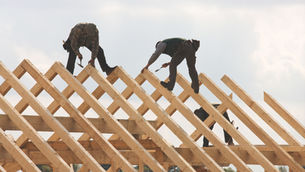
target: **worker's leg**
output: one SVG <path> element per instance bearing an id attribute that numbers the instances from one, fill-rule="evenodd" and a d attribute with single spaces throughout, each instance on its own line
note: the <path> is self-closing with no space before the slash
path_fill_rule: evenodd
<path id="1" fill-rule="evenodd" d="M 100 66 L 105 73 L 106 71 L 107 76 L 108 75 L 114 70 L 116 66 L 114 67 L 109 67 L 109 66 L 106 61 L 103 49 L 100 47 L 99 48 L 97 56 L 98 60 L 98 61 L 100 65 Z"/>
<path id="2" fill-rule="evenodd" d="M 192 81 L 191 87 L 192 87 L 195 93 L 198 93 L 199 91 L 199 87 L 198 74 L 196 68 L 195 69 L 196 57 L 194 56 L 188 56 L 190 57 L 186 57 L 189 73 L 190 76 Z"/>
<path id="3" fill-rule="evenodd" d="M 231 136 L 224 130 L 223 129 L 224 133 L 225 143 L 233 144 L 233 140 Z M 229 117 L 226 111 L 223 115 L 230 123 L 230 121 Z"/>
<path id="4" fill-rule="evenodd" d="M 209 143 L 208 139 L 205 137 L 203 139 L 203 147 L 208 147 Z M 214 124 L 209 128 L 212 130 L 214 126 Z"/>
<path id="5" fill-rule="evenodd" d="M 99 47 L 98 42 L 98 36 L 95 37 L 94 36 L 90 42 L 89 42 L 92 48 L 91 49 L 91 60 L 89 62 L 94 68 L 95 66 L 95 58 L 99 57 L 98 56 Z"/>
<path id="6" fill-rule="evenodd" d="M 182 55 L 178 55 L 174 57 L 173 56 L 170 63 L 169 72 L 170 73 L 169 76 L 169 82 L 167 83 L 163 81 L 161 81 L 161 85 L 165 87 L 166 88 L 171 91 L 172 90 L 173 90 L 175 84 L 177 71 L 177 66 L 183 61 L 184 57 Z"/>
<path id="7" fill-rule="evenodd" d="M 73 74 L 75 66 L 76 55 L 75 54 L 73 51 L 70 51 L 69 54 L 69 56 L 67 64 L 66 69 L 72 73 L 70 74 Z"/>

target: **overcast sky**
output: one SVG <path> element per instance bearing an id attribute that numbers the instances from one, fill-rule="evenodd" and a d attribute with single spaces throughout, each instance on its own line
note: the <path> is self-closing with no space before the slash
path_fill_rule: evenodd
<path id="1" fill-rule="evenodd" d="M 66 65 L 68 54 L 62 49 L 62 41 L 67 38 L 71 28 L 79 22 L 91 22 L 96 24 L 99 30 L 100 44 L 104 49 L 107 61 L 111 65 L 121 65 L 132 77 L 136 77 L 147 62 L 154 49 L 155 43 L 160 40 L 172 37 L 181 37 L 189 39 L 198 39 L 202 42 L 197 54 L 197 71 L 206 74 L 229 93 L 229 89 L 219 80 L 225 73 L 234 80 L 256 100 L 262 103 L 263 99 L 263 91 L 268 92 L 300 121 L 305 121 L 305 2 L 296 0 L 271 0 L 267 1 L 263 0 L 249 1 L 244 0 L 228 1 L 196 0 L 180 1 L 176 0 L 138 1 L 118 1 L 114 0 L 108 1 L 88 0 L 79 2 L 70 0 L 36 1 L 32 0 L 26 1 L 6 1 L 0 0 L 0 19 L 1 23 L 0 32 L 0 60 L 12 71 L 24 58 L 28 58 L 44 73 L 55 61 L 59 61 Z M 161 64 L 170 60 L 169 56 L 161 55 L 157 61 L 150 67 L 152 71 L 159 68 Z M 189 79 L 185 60 L 179 67 L 179 72 Z M 86 64 L 91 54 L 85 48 L 81 48 Z M 168 70 L 163 69 L 157 74 L 160 79 L 164 79 L 168 74 Z M 80 68 L 76 66 L 75 74 L 79 72 Z M 100 70 L 98 62 L 96 66 Z"/>

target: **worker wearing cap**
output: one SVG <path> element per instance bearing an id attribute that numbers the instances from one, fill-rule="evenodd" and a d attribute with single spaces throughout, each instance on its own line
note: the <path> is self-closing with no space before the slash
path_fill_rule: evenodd
<path id="1" fill-rule="evenodd" d="M 87 47 L 91 52 L 91 58 L 89 62 L 94 68 L 95 66 L 95 58 L 97 57 L 99 63 L 102 70 L 103 71 L 108 75 L 112 72 L 115 67 L 112 68 L 107 65 L 103 49 L 99 46 L 99 38 L 98 34 L 99 34 L 98 30 L 95 24 L 89 23 L 79 23 L 72 28 L 68 38 L 65 42 L 64 40 L 63 48 L 69 52 L 69 56 L 66 68 L 73 74 L 75 65 L 76 55 L 80 60 L 80 62 L 83 58 L 80 52 L 79 53 L 79 48 L 83 46 Z"/>
<path id="2" fill-rule="evenodd" d="M 163 81 L 161 81 L 161 85 L 171 91 L 174 87 L 176 79 L 177 70 L 177 66 L 185 59 L 186 59 L 190 76 L 192 80 L 192 85 L 191 85 L 195 93 L 199 93 L 199 89 L 198 74 L 196 68 L 195 69 L 196 58 L 195 54 L 198 49 L 200 45 L 200 41 L 196 40 L 188 40 L 180 38 L 169 38 L 171 39 L 166 39 L 162 41 L 157 42 L 155 51 L 150 58 L 147 64 L 141 71 L 142 73 L 146 68 L 147 70 L 149 66 L 154 63 L 161 54 L 166 54 L 173 58 L 171 60 L 169 63 L 166 63 L 161 66 L 165 67 L 169 65 L 169 82 L 167 83 Z"/>

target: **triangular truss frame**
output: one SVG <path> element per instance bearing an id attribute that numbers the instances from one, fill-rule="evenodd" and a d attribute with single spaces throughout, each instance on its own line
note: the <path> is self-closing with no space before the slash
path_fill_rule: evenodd
<path id="1" fill-rule="evenodd" d="M 61 63 L 57 62 L 43 75 L 29 60 L 23 60 L 13 72 L 9 71 L 0 61 L 0 74 L 4 81 L 0 86 L 0 108 L 5 114 L 0 114 L 0 171 L 15 171 L 21 169 L 27 171 L 39 171 L 36 164 L 49 164 L 56 171 L 72 171 L 70 164 L 84 164 L 79 171 L 105 171 L 100 164 L 111 164 L 109 171 L 116 171 L 120 168 L 124 171 L 136 171 L 132 165 L 139 165 L 139 171 L 144 171 L 144 164 L 154 171 L 167 171 L 170 166 L 176 165 L 183 171 L 195 171 L 195 166 L 202 166 L 211 171 L 223 171 L 222 167 L 232 163 L 239 171 L 251 171 L 247 164 L 256 164 L 261 166 L 267 171 L 279 171 L 275 165 L 285 165 L 294 171 L 305 171 L 302 167 L 305 163 L 305 147 L 282 126 L 229 77 L 225 75 L 221 80 L 272 129 L 288 144 L 280 145 L 234 101 L 209 78 L 203 73 L 199 74 L 200 83 L 210 90 L 222 103 L 215 109 L 212 105 L 203 95 L 194 93 L 189 82 L 180 74 L 177 75 L 177 82 L 183 90 L 181 94 L 177 96 L 160 85 L 160 80 L 151 72 L 147 70 L 133 79 L 122 67 L 118 67 L 106 78 L 92 66 L 88 65 L 75 77 L 68 72 Z M 273 98 L 268 94 L 264 92 L 264 100 L 278 114 L 300 135 L 305 138 L 305 127 L 291 115 Z M 265 144 L 263 145 L 253 145 L 246 137 L 221 115 L 228 109 Z M 229 133 L 238 144 L 234 146 L 228 146 L 214 133 L 208 128 L 216 122 Z M 211 115 L 204 122 L 200 121 L 184 103 L 190 97 Z M 176 122 L 170 117 L 177 111 L 182 115 L 197 129 L 190 135 Z M 178 147 L 174 147 L 158 133 L 158 129 L 164 125 L 183 143 Z M 8 101 L 5 96 L 12 88 L 23 98 L 14 106 Z M 55 100 L 47 108 L 37 98 L 43 90 Z M 20 80 L 26 72 L 37 82 L 31 89 L 27 89 Z M 202 148 L 195 142 L 204 134 L 214 146 Z M 64 90 L 60 91 L 51 81 L 57 76 L 68 85 Z M 106 93 L 114 100 L 106 109 L 98 99 Z M 89 77 L 99 85 L 92 93 L 83 84 Z M 121 108 L 129 116 L 129 120 L 118 120 L 113 115 Z M 75 93 L 84 101 L 77 108 L 68 100 Z M 15 140 L 4 132 L 8 130 L 22 130 L 21 136 Z M 135 95 L 143 102 L 137 109 L 128 100 L 132 95 Z M 114 86 L 115 82 L 120 79 L 128 87 L 120 93 Z M 141 86 L 146 80 L 155 90 L 150 96 Z M 149 109 L 158 117 L 153 121 L 148 121 L 143 117 Z M 59 117 L 53 116 L 60 107 L 68 113 L 70 117 Z M 84 116 L 90 108 L 96 112 L 100 118 L 88 118 Z M 38 131 L 50 131 L 54 133 L 48 140 L 44 140 Z M 163 96 L 169 103 L 168 108 L 162 108 L 157 102 Z M 29 105 L 38 115 L 26 115 L 22 114 Z M 77 141 L 69 132 L 83 132 L 82 136 Z M 102 133 L 114 133 L 108 140 Z"/>

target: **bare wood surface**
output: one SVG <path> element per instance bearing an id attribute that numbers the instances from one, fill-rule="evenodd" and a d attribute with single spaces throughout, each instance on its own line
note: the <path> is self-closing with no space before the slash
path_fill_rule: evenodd
<path id="1" fill-rule="evenodd" d="M 106 80 L 104 79 L 92 68 L 91 72 L 90 70 L 91 75 L 99 85 L 103 86 L 103 87 L 107 92 L 124 110 L 131 118 L 131 119 L 135 119 L 137 123 L 156 144 L 160 146 L 161 150 L 173 159 L 182 170 L 186 170 L 193 171 L 193 168 L 176 152 L 146 120 L 136 111 L 133 107 L 119 92 L 112 88 L 111 84 Z M 150 98 L 146 94 L 135 81 L 128 76 L 121 68 L 122 67 L 117 67 L 115 71 L 114 71 L 121 80 L 130 87 L 134 87 L 138 92 L 139 94 L 135 93 L 143 100 L 143 95 L 146 100 Z"/>
<path id="2" fill-rule="evenodd" d="M 55 150 L 69 163 L 82 163 L 73 153 L 66 144 L 61 141 L 51 141 L 47 143 Z M 97 161 L 102 164 L 106 164 L 110 162 L 107 156 L 99 147 L 94 141 L 81 141 L 80 143 L 86 150 L 90 152 Z M 32 159 L 34 163 L 39 164 L 44 164 L 48 162 L 48 161 L 41 153 L 32 142 L 26 142 L 22 148 L 28 155 Z M 278 159 L 273 149 L 268 146 L 264 145 L 254 145 L 257 149 L 275 165 L 286 165 L 286 162 Z M 231 150 L 235 152 L 242 160 L 248 164 L 259 165 L 255 159 L 255 158 L 248 154 L 245 146 L 229 146 Z M 279 145 L 287 152 L 301 165 L 305 165 L 305 159 L 299 156 L 298 153 L 305 150 L 305 146 L 297 146 Z M 224 166 L 228 165 L 230 162 L 220 153 L 219 148 L 213 146 L 211 147 L 205 147 L 203 148 L 212 158 L 216 160 L 219 165 Z M 190 148 L 175 148 L 177 152 L 187 159 L 191 165 L 200 165 L 201 163 L 199 159 L 195 156 L 191 152 Z M 128 151 L 124 150 L 120 150 L 125 157 L 133 164 L 135 165 L 139 163 L 139 159 L 136 154 L 132 151 Z M 11 156 L 0 144 L 0 162 L 14 162 L 14 160 Z M 142 140 L 140 142 L 146 145 L 147 149 L 151 149 L 153 156 L 158 157 L 155 150 L 160 149 L 151 141 L 147 141 Z M 167 163 L 170 165 L 176 165 L 164 154 L 158 154 L 159 157 L 162 163 Z M 111 141 L 118 146 L 125 143 L 121 141 Z"/>
<path id="3" fill-rule="evenodd" d="M 275 99 L 265 92 L 264 93 L 264 101 L 271 107 L 292 127 L 304 138 L 305 138 L 305 129 L 304 125 L 301 124 L 298 120 L 294 118 L 292 114 L 291 114 L 278 103 Z"/>
<path id="4" fill-rule="evenodd" d="M 299 164 L 295 162 L 291 156 L 280 147 L 278 145 L 263 129 L 259 126 L 234 102 L 221 90 L 205 75 L 201 73 L 199 76 L 200 79 L 210 90 L 216 96 L 223 102 L 226 102 L 230 110 L 250 129 L 267 145 L 273 147 L 280 159 L 281 158 L 282 158 L 287 161 L 287 164 L 293 169 L 299 171 L 304 171 L 304 170 Z M 262 163 L 266 170 L 271 171 L 268 169 L 272 167 L 273 170 L 276 170 L 272 164 L 268 161 L 262 155 L 257 153 L 258 152 L 254 149 L 253 148 L 253 152 Z"/>
<path id="5" fill-rule="evenodd" d="M 53 130 L 55 132 L 66 142 L 66 144 L 70 146 L 72 150 L 75 150 L 75 153 L 83 160 L 87 163 L 91 165 L 89 166 L 95 171 L 103 171 L 103 170 L 100 166 L 90 155 L 86 150 L 79 145 L 77 141 L 73 139 L 73 138 L 63 126 L 57 121 L 56 120 L 49 111 L 45 108 L 43 106 L 39 101 L 35 99 L 35 96 L 28 91 L 28 90 L 23 87 L 16 77 L 1 65 L 1 71 L 0 73 L 4 75 L 5 78 L 9 81 L 11 85 L 18 93 L 21 96 L 25 99 L 27 99 L 30 105 L 43 119 Z"/>
<path id="6" fill-rule="evenodd" d="M 37 167 L 27 155 L 15 144 L 14 140 L 9 139 L 8 137 L 0 127 L 0 141 L 5 149 L 9 152 L 19 164 L 27 171 L 35 171 L 40 172 L 40 171 Z"/>
<path id="7" fill-rule="evenodd" d="M 279 124 L 275 121 L 270 114 L 269 114 L 257 103 L 243 90 L 242 90 L 240 86 L 239 86 L 230 78 L 226 75 L 224 75 L 221 80 L 245 103 L 269 125 L 273 130 L 277 132 L 277 134 L 283 138 L 288 144 L 293 145 L 300 145 L 302 144 L 298 141 L 287 131 Z"/>
<path id="8" fill-rule="evenodd" d="M 92 95 L 87 92 L 79 82 L 74 79 L 71 79 L 71 77 L 67 77 L 70 75 L 67 70 L 63 68 L 63 66 L 59 63 L 55 63 L 53 67 L 54 70 L 75 90 L 91 107 L 93 109 L 98 113 L 96 114 L 102 115 L 107 122 L 113 126 L 113 129 L 115 129 L 117 134 L 121 136 L 122 139 L 131 147 L 137 152 L 139 156 L 141 156 L 146 163 L 153 169 L 157 171 L 164 171 L 163 167 L 148 153 L 124 127 L 98 102 Z M 84 70 L 90 73 L 90 70 L 95 70 L 95 73 L 99 74 L 98 73 L 96 69 L 89 65 L 84 69 Z M 106 80 L 108 82 L 105 78 L 100 77 L 100 79 Z M 112 89 L 114 88 L 110 88 L 110 90 Z"/>
<path id="9" fill-rule="evenodd" d="M 40 116 L 26 115 L 22 115 L 36 131 L 53 131 L 42 119 Z M 57 120 L 70 132 L 85 132 L 85 130 L 80 127 L 75 121 L 73 118 L 69 117 L 64 117 L 56 116 L 58 117 L 53 117 Z M 86 118 L 101 132 L 111 134 L 109 133 L 114 133 L 115 131 L 112 126 L 105 122 L 106 121 L 102 118 Z M 135 124 L 137 123 L 133 120 L 124 120 L 118 119 L 119 122 L 132 134 L 146 134 Z M 8 116 L 7 114 L 0 114 L 0 125 L 3 130 L 19 130 L 19 129 Z M 156 121 L 148 121 L 152 126 L 156 126 Z"/>
<path id="10" fill-rule="evenodd" d="M 193 112 L 188 108 L 175 96 L 160 84 L 160 82 L 152 73 L 148 71 L 144 73 L 147 79 L 154 87 L 158 88 L 160 92 L 171 104 L 175 106 L 184 117 L 203 134 L 214 144 L 218 146 L 222 152 L 223 156 L 224 156 L 229 160 L 238 168 L 243 170 L 244 171 L 251 171 L 241 159 L 236 155 L 227 147 L 224 144 L 201 120 L 195 116 Z M 190 84 L 186 82 L 182 84 L 185 91 L 187 91 L 194 99 L 194 94 L 195 94 L 189 85 Z M 217 111 L 212 107 L 211 103 L 207 103 L 205 100 L 205 105 L 209 106 L 213 111 L 218 113 L 219 117 L 223 121 L 227 123 L 233 128 L 231 124 Z M 184 144 L 189 147 L 184 141 L 183 145 Z M 180 76 L 180 80 L 183 81 L 182 79 Z M 206 166 L 211 170 L 208 165 Z M 211 113 L 208 110 L 209 114 Z M 187 88 L 186 90 L 186 86 L 188 86 Z M 202 99 L 200 103 L 203 101 Z M 206 106 L 202 106 L 203 108 Z M 196 96 L 198 95 L 197 93 Z"/>
<path id="11" fill-rule="evenodd" d="M 8 114 L 11 119 L 13 120 L 16 125 L 20 127 L 25 134 L 37 145 L 44 154 L 56 167 L 63 170 L 64 171 L 69 171 L 69 167 L 57 153 L 46 143 L 43 139 L 26 120 L 20 115 L 18 111 L 13 108 L 5 99 L 2 94 L 1 96 L 0 94 L 0 102 L 1 100 L 0 106 L 3 111 Z M 17 78 L 5 68 L 1 62 L 0 63 L 0 73 L 17 92 L 22 96 L 25 94 L 28 94 L 28 91 L 19 83 Z"/>
<path id="12" fill-rule="evenodd" d="M 56 89 L 50 81 L 43 77 L 33 65 L 28 61 L 23 61 L 23 66 L 31 76 L 35 78 L 35 79 L 49 94 L 51 96 L 60 104 L 62 108 L 64 108 L 80 127 L 94 139 L 99 145 L 102 149 L 106 150 L 105 152 L 107 153 L 110 158 L 111 156 L 113 160 L 117 162 L 117 164 L 121 164 L 123 169 L 127 171 L 135 171 L 131 164 L 120 154 L 94 126 L 90 121 L 86 118 L 73 106 L 71 102 L 66 99 L 66 97 L 61 94 L 59 90 Z M 70 75 L 70 79 L 74 79 L 75 80 L 73 76 L 69 73 Z"/>

